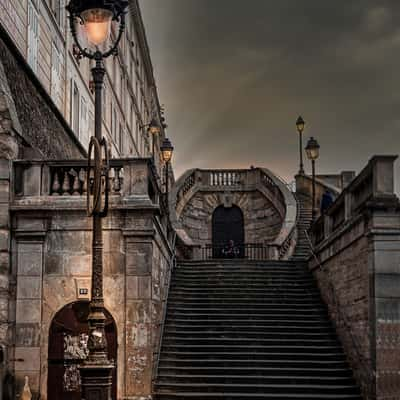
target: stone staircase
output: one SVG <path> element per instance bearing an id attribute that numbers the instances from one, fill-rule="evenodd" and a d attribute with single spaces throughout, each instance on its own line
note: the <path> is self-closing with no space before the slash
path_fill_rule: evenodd
<path id="1" fill-rule="evenodd" d="M 359 389 L 355 384 L 344 354 L 312 276 L 302 263 L 290 261 L 280 262 L 251 263 L 237 260 L 214 263 L 203 263 L 187 262 L 178 266 L 173 274 L 168 302 L 168 307 L 157 377 L 154 386 L 154 399 L 164 400 L 181 399 L 280 399 L 290 400 L 361 399 Z"/>
<path id="2" fill-rule="evenodd" d="M 310 249 L 308 241 L 306 236 L 305 231 L 309 229 L 312 219 L 312 209 L 311 200 L 307 196 L 300 194 L 296 194 L 299 210 L 299 216 L 297 224 L 297 230 L 298 234 L 296 247 L 291 259 L 296 261 L 307 260 L 310 254 Z"/>

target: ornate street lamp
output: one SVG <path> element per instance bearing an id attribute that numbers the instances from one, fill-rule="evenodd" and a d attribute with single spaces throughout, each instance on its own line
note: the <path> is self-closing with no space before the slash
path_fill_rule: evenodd
<path id="1" fill-rule="evenodd" d="M 82 383 L 82 399 L 111 400 L 112 373 L 115 366 L 108 358 L 105 328 L 105 321 L 103 291 L 103 243 L 102 220 L 107 214 L 108 209 L 109 179 L 109 171 L 108 152 L 106 140 L 102 136 L 102 102 L 101 98 L 105 72 L 103 60 L 117 52 L 118 46 L 125 28 L 125 11 L 129 2 L 125 0 L 71 0 L 66 8 L 69 14 L 70 29 L 80 57 L 86 57 L 96 62 L 92 70 L 95 92 L 95 120 L 94 135 L 90 139 L 88 155 L 87 181 L 92 183 L 87 195 L 87 209 L 88 215 L 93 217 L 92 262 L 92 285 L 88 319 L 89 331 L 88 347 L 89 351 L 88 357 L 80 368 Z M 119 24 L 118 34 L 114 42 L 107 48 L 113 20 Z M 86 38 L 87 46 L 83 45 L 77 31 L 77 27 Z"/>
<path id="2" fill-rule="evenodd" d="M 172 144 L 168 138 L 165 138 L 160 148 L 162 156 L 162 158 L 165 164 L 165 196 L 167 204 L 167 213 L 169 213 L 168 201 L 169 189 L 169 165 L 171 161 L 173 154 L 174 146 L 173 148 Z"/>
<path id="3" fill-rule="evenodd" d="M 315 161 L 318 159 L 320 146 L 317 141 L 317 140 L 312 137 L 310 137 L 305 148 L 308 159 L 311 160 L 312 164 L 312 219 L 314 222 L 316 215 L 316 210 L 315 205 L 316 201 L 315 196 Z"/>
<path id="4" fill-rule="evenodd" d="M 301 116 L 299 116 L 296 122 L 296 125 L 299 136 L 299 141 L 300 161 L 300 165 L 298 174 L 300 175 L 304 175 L 303 156 L 303 152 L 302 135 L 304 130 L 305 124 L 305 123 Z"/>

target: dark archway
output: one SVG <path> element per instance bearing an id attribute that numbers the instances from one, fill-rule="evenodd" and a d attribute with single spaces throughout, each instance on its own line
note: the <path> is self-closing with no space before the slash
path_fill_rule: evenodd
<path id="1" fill-rule="evenodd" d="M 55 316 L 52 321 L 49 334 L 48 369 L 47 398 L 61 400 L 81 400 L 80 381 L 80 377 L 78 367 L 87 356 L 87 337 L 88 329 L 87 318 L 89 311 L 89 303 L 86 301 L 79 301 L 67 305 L 60 310 Z M 108 354 L 109 358 L 117 362 L 117 333 L 115 323 L 110 313 L 105 310 L 106 318 L 106 333 L 108 345 Z M 117 375 L 115 367 L 113 375 L 112 400 L 116 400 L 117 390 Z"/>
<path id="2" fill-rule="evenodd" d="M 245 236 L 244 227 L 244 219 L 242 210 L 238 207 L 234 205 L 234 206 L 227 208 L 222 205 L 214 210 L 212 217 L 212 234 L 213 256 L 215 258 L 233 258 L 237 257 L 240 258 L 244 257 L 244 240 Z M 234 249 L 226 251 L 231 247 L 229 243 L 234 244 Z"/>

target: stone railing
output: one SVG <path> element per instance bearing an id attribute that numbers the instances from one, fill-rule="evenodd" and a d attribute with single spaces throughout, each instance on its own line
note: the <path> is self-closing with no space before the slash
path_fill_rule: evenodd
<path id="1" fill-rule="evenodd" d="M 207 170 L 193 169 L 188 171 L 179 179 L 171 192 L 169 205 L 172 223 L 177 233 L 182 254 L 190 255 L 190 258 L 201 258 L 202 251 L 201 246 L 188 236 L 179 220 L 185 206 L 197 192 L 218 192 L 223 193 L 235 192 L 258 191 L 269 200 L 280 216 L 282 223 L 282 228 L 274 241 L 268 244 L 270 257 L 276 259 L 287 259 L 293 251 L 297 237 L 296 230 L 296 223 L 297 205 L 294 196 L 288 189 L 286 184 L 267 169 L 259 168 L 246 170 Z M 183 246 L 188 247 L 183 250 Z"/>
<path id="2" fill-rule="evenodd" d="M 93 183 L 91 171 L 87 182 L 87 162 L 83 160 L 68 160 L 66 161 L 14 161 L 14 193 L 12 193 L 14 205 L 33 206 L 39 204 L 44 205 L 48 204 L 54 207 L 61 206 L 69 201 L 85 206 L 87 192 Z M 111 159 L 110 164 L 109 184 L 110 192 L 110 198 L 111 202 L 129 204 L 130 199 L 136 201 L 141 200 L 165 208 L 161 193 L 159 179 L 155 172 L 150 159 Z"/>
<path id="3" fill-rule="evenodd" d="M 360 211 L 368 202 L 372 201 L 376 204 L 380 202 L 386 203 L 389 199 L 395 201 L 394 188 L 393 163 L 396 157 L 392 156 L 376 156 L 371 159 L 367 165 L 361 172 L 341 193 L 325 213 L 317 219 L 312 230 L 312 242 L 316 246 L 333 235 L 336 232 L 343 229 L 344 225 L 360 215 Z"/>
<path id="4" fill-rule="evenodd" d="M 310 268 L 316 277 L 323 297 L 329 308 L 330 314 L 363 393 L 364 399 L 377 399 L 400 398 L 400 382 L 398 378 L 398 361 L 400 357 L 400 277 L 398 263 L 400 256 L 400 202 L 394 191 L 394 166 L 395 156 L 375 156 L 341 193 L 335 201 L 313 225 L 311 229 L 311 241 L 315 257 L 310 259 Z"/>

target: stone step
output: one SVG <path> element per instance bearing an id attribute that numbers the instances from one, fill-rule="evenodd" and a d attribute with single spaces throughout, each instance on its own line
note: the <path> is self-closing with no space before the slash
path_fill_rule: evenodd
<path id="1" fill-rule="evenodd" d="M 178 349 L 163 347 L 162 350 L 162 357 L 170 358 L 183 359 L 219 359 L 254 360 L 269 360 L 267 361 L 287 359 L 288 363 L 294 360 L 305 361 L 303 360 L 326 361 L 345 361 L 346 359 L 341 349 L 334 351 L 328 351 L 325 348 L 322 353 L 320 348 L 308 349 L 292 351 L 286 347 L 279 350 L 271 348 L 269 350 L 276 350 L 268 352 L 266 348 L 261 348 L 253 349 L 254 351 L 248 348 L 237 349 L 234 351 L 230 348 L 216 352 L 216 348 L 208 349 L 197 349 L 197 351 L 187 351 L 192 348 L 187 349 L 179 348 Z"/>
<path id="2" fill-rule="evenodd" d="M 300 369 L 306 373 L 310 370 L 320 371 L 324 375 L 329 369 L 339 369 L 345 371 L 350 369 L 345 359 L 338 360 L 304 359 L 293 359 L 286 356 L 264 359 L 257 359 L 253 357 L 246 359 L 237 359 L 233 357 L 227 358 L 199 358 L 198 356 L 191 358 L 187 358 L 169 357 L 164 354 L 160 361 L 159 367 L 168 369 L 171 368 L 181 368 L 186 369 L 191 368 L 195 369 L 200 368 L 210 369 L 215 368 L 226 368 L 231 371 L 231 368 L 242 369 L 246 368 L 259 370 L 266 368 L 274 371 L 278 371 L 283 368 L 287 369 L 292 368 Z"/>
<path id="3" fill-rule="evenodd" d="M 314 310 L 321 312 L 327 311 L 326 307 L 315 301 L 310 301 L 306 303 L 299 304 L 294 301 L 289 302 L 267 302 L 255 303 L 253 298 L 246 302 L 242 298 L 230 299 L 219 299 L 218 303 L 205 297 L 202 301 L 187 301 L 170 299 L 168 303 L 171 309 L 190 308 L 200 309 L 204 308 L 211 311 L 217 304 L 219 309 L 226 309 L 232 308 L 240 310 L 244 309 L 247 311 L 250 303 L 253 310 L 254 309 L 267 309 L 272 310 L 272 309 L 289 311 L 300 310 L 305 310 L 310 311 Z"/>
<path id="4" fill-rule="evenodd" d="M 220 325 L 219 326 L 205 325 L 180 324 L 169 322 L 165 326 L 165 334 L 181 334 L 187 337 L 205 336 L 209 333 L 220 335 L 244 337 L 254 336 L 259 337 L 275 337 L 277 334 L 281 337 L 293 337 L 297 338 L 313 336 L 332 335 L 336 338 L 336 333 L 330 324 L 324 327 L 317 325 L 314 326 L 310 325 L 295 326 L 297 325 L 284 326 L 276 325 L 261 325 L 251 324 L 251 330 L 245 325 L 228 326 Z"/>
<path id="5" fill-rule="evenodd" d="M 205 346 L 249 346 L 292 346 L 294 345 L 304 347 L 311 346 L 332 347 L 341 347 L 337 339 L 315 338 L 297 338 L 293 339 L 274 337 L 276 338 L 240 338 L 236 337 L 232 338 L 226 337 L 219 337 L 205 336 L 201 338 L 182 337 L 168 335 L 164 337 L 163 345 L 172 346 L 186 345 Z"/>
<path id="6" fill-rule="evenodd" d="M 266 318 L 276 316 L 276 315 L 288 317 L 289 316 L 303 317 L 307 318 L 312 317 L 318 318 L 323 317 L 327 317 L 326 309 L 322 308 L 317 309 L 313 308 L 308 309 L 304 308 L 299 309 L 293 308 L 279 308 L 259 307 L 256 309 L 252 308 L 250 312 L 248 307 L 244 308 L 234 307 L 191 307 L 173 306 L 171 305 L 168 309 L 169 315 L 188 315 L 192 316 L 195 315 L 201 316 L 206 315 L 230 316 L 233 314 L 240 318 L 244 315 L 253 316 L 265 316 Z"/>
<path id="7" fill-rule="evenodd" d="M 267 394 L 263 393 L 243 393 L 239 392 L 233 393 L 227 392 L 223 393 L 207 392 L 187 392 L 173 393 L 160 391 L 158 394 L 155 394 L 154 400 L 185 400 L 189 399 L 204 400 L 255 400 L 259 399 L 276 400 L 361 400 L 360 395 L 354 394 L 305 394 L 288 394 L 283 391 L 282 393 Z"/>
<path id="8" fill-rule="evenodd" d="M 305 345 L 287 344 L 283 343 L 270 345 L 266 344 L 258 345 L 244 344 L 242 345 L 233 343 L 225 345 L 221 344 L 191 344 L 174 343 L 176 344 L 163 343 L 162 350 L 168 352 L 174 352 L 183 353 L 188 352 L 193 354 L 196 353 L 213 352 L 214 356 L 216 357 L 221 354 L 230 353 L 245 353 L 249 354 L 257 353 L 257 355 L 264 353 L 262 352 L 273 353 L 279 353 L 290 352 L 294 354 L 298 354 L 319 353 L 319 358 L 324 359 L 327 354 L 339 354 L 342 350 L 341 346 L 337 345 L 311 345 L 313 344 Z"/>
<path id="9" fill-rule="evenodd" d="M 244 375 L 239 372 L 235 375 L 230 371 L 224 374 L 216 374 L 212 375 L 208 373 L 200 374 L 189 374 L 185 371 L 181 371 L 174 374 L 170 372 L 160 372 L 158 382 L 159 385 L 164 385 L 190 382 L 191 384 L 206 383 L 212 385 L 230 384 L 237 385 L 263 385 L 270 384 L 286 386 L 291 385 L 315 385 L 328 386 L 332 385 L 341 386 L 353 386 L 353 376 L 347 376 L 333 375 L 325 376 L 315 375 L 313 376 L 301 374 L 297 375 L 296 374 L 270 375 L 266 374 Z"/>
<path id="10" fill-rule="evenodd" d="M 209 374 L 212 376 L 228 375 L 235 376 L 269 376 L 267 377 L 282 376 L 317 377 L 327 377 L 332 379 L 336 379 L 336 377 L 354 377 L 351 369 L 342 364 L 341 364 L 336 368 L 325 367 L 327 368 L 305 367 L 300 368 L 292 367 L 281 367 L 277 366 L 273 367 L 267 367 L 256 365 L 251 367 L 235 366 L 229 365 L 225 367 L 223 366 L 212 366 L 208 365 L 204 366 L 192 366 L 183 364 L 179 367 L 166 364 L 166 366 L 159 366 L 159 376 L 174 375 L 182 375 L 186 374 L 190 376 L 192 375 L 205 375 Z M 232 359 L 227 362 L 231 363 Z"/>
<path id="11" fill-rule="evenodd" d="M 281 318 L 280 319 L 274 318 L 265 319 L 263 315 L 261 318 L 253 319 L 240 319 L 234 318 L 230 315 L 231 319 L 223 319 L 218 316 L 214 319 L 202 318 L 191 319 L 174 316 L 173 325 L 178 326 L 181 324 L 192 324 L 192 326 L 204 325 L 211 326 L 223 326 L 224 328 L 235 327 L 235 330 L 238 325 L 251 324 L 251 328 L 252 330 L 254 325 L 261 325 L 271 326 L 275 325 L 288 326 L 297 326 L 295 325 L 312 327 L 315 329 L 327 327 L 331 327 L 331 322 L 327 319 L 311 319 L 293 318 L 289 319 Z M 173 322 L 167 321 L 167 325 L 169 325 Z"/>
<path id="12" fill-rule="evenodd" d="M 221 383 L 176 383 L 170 382 L 165 384 L 157 383 L 156 386 L 160 392 L 165 391 L 177 392 L 186 391 L 193 391 L 220 392 L 225 393 L 228 391 L 244 393 L 275 393 L 282 394 L 283 390 L 285 394 L 297 393 L 305 394 L 360 394 L 359 388 L 354 385 L 336 385 L 332 383 L 331 385 L 293 384 L 287 383 L 283 385 L 281 384 L 239 384 L 231 383 L 227 384 Z"/>

